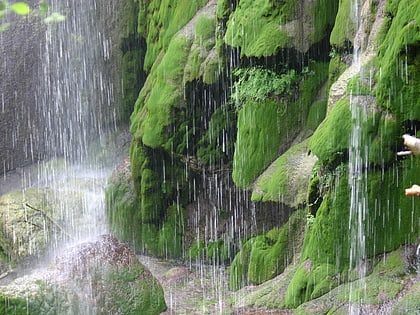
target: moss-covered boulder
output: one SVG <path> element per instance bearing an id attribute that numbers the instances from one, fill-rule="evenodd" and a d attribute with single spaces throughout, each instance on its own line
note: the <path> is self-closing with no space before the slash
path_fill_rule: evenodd
<path id="1" fill-rule="evenodd" d="M 230 267 L 230 276 L 229 285 L 231 289 L 236 290 L 246 285 L 253 285 L 260 284 L 268 280 L 273 278 L 284 271 L 285 267 L 292 261 L 297 250 L 299 249 L 305 224 L 305 216 L 303 210 L 299 210 L 292 215 L 287 223 L 280 228 L 275 228 L 264 234 L 252 238 L 244 243 L 241 250 L 235 257 Z"/>
<path id="2" fill-rule="evenodd" d="M 315 298 L 325 293 L 330 289 L 338 284 L 336 280 L 339 275 L 349 270 L 351 238 L 349 229 L 350 189 L 347 175 L 336 171 L 332 177 L 339 177 L 338 183 L 334 185 L 331 193 L 325 195 L 321 205 L 317 211 L 313 224 L 306 233 L 302 254 L 302 263 L 291 283 L 286 298 L 286 305 L 295 307 L 304 302 Z M 368 198 L 367 211 L 367 217 L 363 226 L 366 246 L 365 251 L 369 258 L 384 252 L 394 250 L 406 242 L 415 242 L 420 232 L 418 224 L 413 221 L 413 216 L 419 216 L 418 208 L 411 204 L 416 201 L 404 196 L 404 187 L 410 187 L 420 170 L 420 162 L 404 161 L 398 169 L 401 174 L 400 178 L 395 178 L 393 168 L 385 172 L 377 171 L 372 171 L 368 174 L 366 192 Z M 327 268 L 329 277 L 314 278 L 313 272 L 317 272 L 318 268 Z M 311 267 L 307 268 L 309 262 Z"/>
<path id="3" fill-rule="evenodd" d="M 33 270 L 32 274 L 17 278 L 9 284 L 0 288 L 0 298 L 3 302 L 0 308 L 5 314 L 96 314 L 159 314 L 166 309 L 162 288 L 147 269 L 139 262 L 134 254 L 128 247 L 117 242 L 114 238 L 105 235 L 96 241 L 80 244 L 74 247 L 66 249 L 65 253 L 57 257 L 55 263 L 47 268 Z"/>
<path id="4" fill-rule="evenodd" d="M 244 78 L 240 78 L 236 88 L 246 90 L 244 96 L 240 98 L 241 102 L 238 113 L 238 128 L 233 165 L 232 177 L 238 187 L 245 188 L 250 188 L 255 179 L 282 153 L 287 149 L 298 134 L 305 129 L 311 106 L 327 77 L 327 63 L 311 63 L 300 75 L 292 76 L 293 69 L 287 74 L 271 77 L 261 78 L 255 74 L 248 78 L 248 72 Z M 277 79 L 283 88 L 278 91 L 272 83 Z M 265 99 L 260 100 L 265 91 L 269 91 L 269 95 L 265 95 Z"/>
<path id="5" fill-rule="evenodd" d="M 305 303 L 295 309 L 294 314 L 305 315 L 325 313 L 332 314 L 348 314 L 349 310 L 360 312 L 374 313 L 407 314 L 415 313 L 416 304 L 418 308 L 418 303 L 414 302 L 413 297 L 418 295 L 418 287 L 411 281 L 415 280 L 416 276 L 413 272 L 411 261 L 415 251 L 414 247 L 407 246 L 399 248 L 395 251 L 379 256 L 371 262 L 371 275 L 353 281 L 340 283 L 337 287 L 321 297 Z M 341 280 L 336 277 L 336 282 Z M 404 297 L 401 298 L 402 293 Z"/>
<path id="6" fill-rule="evenodd" d="M 230 15 L 224 40 L 229 45 L 233 47 L 240 47 L 242 55 L 259 57 L 264 56 L 276 55 L 281 48 L 292 48 L 301 52 L 307 52 L 312 45 L 321 41 L 332 27 L 337 9 L 337 2 L 325 0 L 309 1 L 299 0 L 301 1 L 289 0 L 280 2 L 263 0 L 254 1 L 250 0 L 241 0 L 232 14 Z"/>
<path id="7" fill-rule="evenodd" d="M 315 156 L 308 154 L 308 141 L 306 140 L 297 145 L 292 147 L 277 159 L 255 182 L 251 198 L 254 201 L 272 201 L 284 203 L 293 208 L 297 208 L 307 202 L 307 196 L 308 184 L 312 169 L 317 159 Z"/>

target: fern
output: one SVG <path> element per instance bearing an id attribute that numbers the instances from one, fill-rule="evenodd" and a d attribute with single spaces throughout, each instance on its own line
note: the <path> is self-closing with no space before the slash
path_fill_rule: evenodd
<path id="1" fill-rule="evenodd" d="M 253 67 L 251 68 L 238 68 L 233 71 L 233 75 L 238 78 L 233 87 L 233 91 L 231 95 L 231 101 L 233 101 L 237 110 L 239 110 L 242 106 L 248 102 L 260 102 L 265 100 L 270 97 L 275 97 L 292 95 L 294 86 L 298 80 L 298 77 L 295 70 L 290 70 L 286 73 L 280 74 L 280 75 L 271 70 L 259 67 Z"/>

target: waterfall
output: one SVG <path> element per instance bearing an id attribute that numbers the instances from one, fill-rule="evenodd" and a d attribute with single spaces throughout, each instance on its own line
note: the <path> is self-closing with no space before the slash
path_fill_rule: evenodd
<path id="1" fill-rule="evenodd" d="M 349 174 L 350 196 L 349 227 L 350 234 L 349 273 L 353 277 L 362 281 L 366 274 L 366 246 L 365 227 L 367 219 L 368 209 L 367 182 L 368 160 L 368 150 L 366 140 L 363 136 L 363 126 L 367 119 L 367 104 L 357 96 L 350 95 L 350 102 L 352 125 L 351 133 L 349 141 Z M 351 15 L 357 31 L 355 38 L 353 56 L 353 62 L 352 67 L 355 67 L 355 75 L 359 74 L 361 70 L 360 60 L 361 46 L 357 41 L 357 36 L 364 30 L 360 30 L 361 18 L 360 8 L 361 6 L 360 0 L 352 0 Z M 363 296 L 353 296 L 355 293 L 350 282 L 349 307 L 349 314 L 359 314 L 359 310 L 358 305 L 363 301 Z M 363 282 L 361 287 L 366 288 Z"/>
<path id="2" fill-rule="evenodd" d="M 114 98 L 113 80 L 105 73 L 105 65 L 110 57 L 110 44 L 98 20 L 98 6 L 96 1 L 67 0 L 69 1 L 51 1 L 51 7 L 53 11 L 63 12 L 66 17 L 65 21 L 58 23 L 49 23 L 45 35 L 45 58 L 43 62 L 43 88 L 38 91 L 37 97 L 39 109 L 43 114 L 43 120 L 44 124 L 42 132 L 47 154 L 63 156 L 66 160 L 75 161 L 83 161 L 87 158 L 89 143 L 94 139 L 103 140 L 107 126 L 112 125 L 116 119 L 116 110 L 113 106 Z"/>

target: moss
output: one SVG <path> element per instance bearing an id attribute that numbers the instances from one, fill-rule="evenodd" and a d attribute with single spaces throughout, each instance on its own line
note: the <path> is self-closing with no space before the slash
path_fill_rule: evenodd
<path id="1" fill-rule="evenodd" d="M 310 63 L 307 74 L 301 74 L 302 80 L 296 93 L 299 97 L 296 101 L 282 100 L 277 101 L 269 99 L 260 103 L 252 102 L 248 102 L 244 107 L 239 110 L 238 117 L 238 130 L 233 165 L 232 177 L 237 186 L 243 188 L 248 188 L 259 174 L 276 158 L 280 149 L 286 144 L 291 141 L 305 124 L 307 119 L 308 112 L 313 100 L 326 79 L 327 73 L 327 64 L 323 63 Z"/>
<path id="2" fill-rule="evenodd" d="M 332 54 L 332 58 L 330 59 L 329 68 L 328 88 L 328 92 L 330 90 L 331 86 L 339 77 L 342 73 L 346 70 L 347 66 L 341 59 L 340 55 L 338 53 L 334 52 Z"/>
<path id="3" fill-rule="evenodd" d="M 245 242 L 238 253 L 233 260 L 228 270 L 229 272 L 229 288 L 234 291 L 239 289 L 247 285 L 247 275 L 251 249 L 252 251 L 252 242 Z"/>
<path id="4" fill-rule="evenodd" d="M 301 18 L 298 14 L 303 14 L 297 7 L 296 1 L 288 0 L 277 2 L 262 0 L 255 1 L 247 0 L 241 0 L 239 4 L 227 23 L 227 28 L 224 39 L 227 44 L 233 47 L 240 47 L 242 56 L 253 56 L 257 57 L 274 55 L 282 48 L 290 48 L 305 45 L 309 42 L 309 46 L 321 40 L 325 35 L 330 25 L 332 25 L 336 10 L 336 1 L 321 0 L 305 4 L 305 12 L 308 18 L 312 18 L 314 25 L 310 32 L 302 34 L 302 29 L 297 27 L 291 29 L 286 24 L 291 21 Z M 227 9 L 221 3 L 219 14 L 223 16 Z M 301 25 L 308 22 L 300 20 Z"/>
<path id="5" fill-rule="evenodd" d="M 403 286 L 399 283 L 392 281 L 384 279 L 375 275 L 373 275 L 366 278 L 367 279 L 357 280 L 346 286 L 346 288 L 337 296 L 337 300 L 341 302 L 361 303 L 366 304 L 379 304 L 384 302 L 390 300 L 394 299 L 401 290 Z"/>
<path id="6" fill-rule="evenodd" d="M 105 190 L 106 208 L 106 213 L 108 224 L 112 233 L 118 237 L 121 241 L 133 243 L 135 244 L 140 242 L 140 227 L 141 221 L 139 207 L 139 201 L 134 189 L 132 181 L 129 178 L 122 176 L 111 178 Z"/>
<path id="7" fill-rule="evenodd" d="M 327 109 L 327 101 L 325 100 L 319 100 L 314 102 L 311 106 L 309 110 L 306 126 L 306 129 L 309 130 L 314 131 L 319 125 L 323 120 L 325 117 Z"/>
<path id="8" fill-rule="evenodd" d="M 208 2 L 205 0 L 168 0 L 160 1 L 156 0 L 150 1 L 144 1 L 142 0 L 140 4 L 139 19 L 139 30 L 146 39 L 147 46 L 147 50 L 145 58 L 144 67 L 146 71 L 150 70 L 160 54 L 168 49 L 173 37 L 194 15 L 199 9 Z"/>
<path id="9" fill-rule="evenodd" d="M 346 48 L 346 41 L 352 41 L 354 37 L 355 33 L 355 28 L 356 26 L 354 21 L 352 21 L 352 15 L 348 13 L 353 11 L 351 11 L 352 0 L 340 0 L 338 10 L 333 29 L 330 36 L 330 43 L 334 46 L 341 49 Z"/>
<path id="10" fill-rule="evenodd" d="M 360 75 L 355 75 L 357 76 L 352 77 L 347 84 L 347 95 L 374 95 L 374 92 L 372 91 L 372 87 L 367 84 L 369 83 L 364 82 L 361 80 Z"/>
<path id="11" fill-rule="evenodd" d="M 19 263 L 24 263 L 30 259 L 44 254 L 53 238 L 56 241 L 62 240 L 65 236 L 64 231 L 56 222 L 60 222 L 61 218 L 59 212 L 53 212 L 55 206 L 59 205 L 62 200 L 57 200 L 54 192 L 46 188 L 30 188 L 25 190 L 12 192 L 5 194 L 0 197 L 0 256 L 4 263 L 12 265 Z M 79 195 L 70 190 L 67 202 L 73 202 L 75 207 L 80 207 L 82 202 Z"/>
<path id="12" fill-rule="evenodd" d="M 316 43 L 320 41 L 328 34 L 335 24 L 336 20 L 335 18 L 337 14 L 339 5 L 338 1 L 323 0 L 319 0 L 314 3 L 310 14 L 313 18 L 314 33 L 309 36 L 310 43 Z"/>
<path id="13" fill-rule="evenodd" d="M 185 64 L 186 64 L 191 42 L 185 38 L 181 37 L 176 37 L 171 43 L 166 54 L 162 58 L 160 62 L 155 64 L 154 68 L 145 83 L 136 102 L 134 111 L 131 117 L 131 125 L 130 129 L 134 136 L 134 139 L 141 139 L 144 145 L 154 148 L 164 144 L 167 140 L 169 136 L 165 131 L 171 122 L 171 115 L 174 107 L 178 107 L 183 106 L 183 96 L 182 81 Z"/>
<path id="14" fill-rule="evenodd" d="M 378 66 L 382 70 L 377 74 L 378 78 L 377 93 L 378 101 L 382 106 L 396 115 L 397 119 L 400 121 L 420 119 L 420 78 L 419 74 L 420 58 L 418 51 L 418 47 L 420 40 L 420 11 L 414 2 L 407 0 L 397 2 L 395 1 L 387 7 L 392 17 L 386 26 L 389 27 L 387 33 L 384 37 L 379 49 L 378 60 Z"/>
<path id="15" fill-rule="evenodd" d="M 409 187 L 415 182 L 420 171 L 420 161 L 414 160 L 404 160 L 400 166 L 383 171 L 370 170 L 367 177 L 366 198 L 368 202 L 368 211 L 365 226 L 365 250 L 368 257 L 373 257 L 381 253 L 397 249 L 401 244 L 415 242 L 420 230 L 419 226 L 414 218 L 418 217 L 420 209 L 416 205 L 417 200 L 405 197 L 404 188 Z M 346 174 L 336 178 L 337 183 L 330 193 L 325 196 L 316 214 L 315 221 L 306 234 L 302 254 L 302 262 L 310 260 L 313 267 L 309 270 L 314 270 L 319 266 L 335 262 L 335 273 L 340 274 L 348 270 L 350 247 L 350 238 L 348 226 L 350 202 L 348 179 Z M 320 284 L 322 293 L 332 282 L 323 284 L 315 282 L 312 289 L 309 285 L 309 272 L 298 271 L 292 281 L 288 290 L 286 305 L 296 307 L 301 301 L 307 301 L 312 298 L 316 287 Z M 398 289 L 396 285 L 389 284 L 391 293 Z M 373 284 L 372 290 L 376 290 L 381 286 Z M 395 258 L 388 261 L 395 261 Z M 398 178 L 394 175 L 398 173 Z"/>
<path id="16" fill-rule="evenodd" d="M 215 45 L 215 28 L 216 26 L 214 18 L 208 18 L 204 16 L 200 16 L 197 20 L 195 27 L 195 31 L 194 40 L 192 44 L 191 51 L 188 57 L 188 61 L 185 67 L 184 78 L 185 81 L 191 81 L 198 78 L 203 75 L 204 71 L 204 67 L 203 65 L 209 55 L 210 51 Z M 212 60 L 218 65 L 217 58 Z M 211 75 L 208 72 L 207 75 Z M 206 71 L 210 71 L 209 69 Z"/>
<path id="17" fill-rule="evenodd" d="M 396 304 L 393 308 L 391 312 L 392 315 L 415 314 L 417 314 L 420 308 L 420 283 L 415 283 L 404 295 Z"/>
<path id="18" fill-rule="evenodd" d="M 25 315 L 30 314 L 36 315 L 39 314 L 45 314 L 33 301 L 29 301 L 25 298 L 16 298 L 12 297 L 0 296 L 0 313 L 3 314 Z"/>
<path id="19" fill-rule="evenodd" d="M 307 263 L 303 263 L 296 271 L 290 283 L 289 283 L 285 297 L 285 306 L 289 308 L 295 308 L 305 302 L 305 296 L 307 285 L 308 280 L 308 276 L 310 271 L 308 268 L 310 266 L 305 266 L 306 264 L 310 264 L 309 260 Z"/>
<path id="20" fill-rule="evenodd" d="M 307 174 L 296 174 L 292 169 L 296 167 L 295 165 L 301 155 L 307 155 L 308 147 L 308 141 L 304 141 L 297 145 L 292 147 L 272 163 L 270 170 L 259 177 L 255 184 L 251 199 L 253 201 L 265 201 L 286 202 L 293 200 L 292 203 L 301 204 L 306 201 L 307 189 Z M 293 194 L 293 196 L 289 196 L 289 194 Z"/>
<path id="21" fill-rule="evenodd" d="M 245 188 L 249 187 L 258 174 L 275 158 L 281 143 L 287 135 L 281 132 L 288 129 L 283 125 L 281 108 L 277 102 L 270 100 L 261 103 L 257 103 L 251 102 L 245 105 L 238 113 L 238 131 L 234 156 L 232 177 L 235 183 L 238 187 Z"/>
<path id="22" fill-rule="evenodd" d="M 139 93 L 141 84 L 141 80 L 140 76 L 142 72 L 142 60 L 141 56 L 143 52 L 141 49 L 136 49 L 134 50 L 130 50 L 123 54 L 122 61 L 122 70 L 123 76 L 122 80 L 123 82 L 122 86 L 123 90 L 123 98 L 121 107 L 122 107 L 121 119 L 124 121 L 128 120 L 133 110 L 133 108 Z"/>
<path id="23" fill-rule="evenodd" d="M 275 228 L 264 234 L 252 238 L 246 242 L 241 250 L 235 257 L 229 270 L 230 276 L 229 286 L 235 290 L 240 288 L 245 285 L 252 284 L 260 284 L 280 274 L 289 263 L 293 257 L 296 244 L 304 224 L 304 218 L 303 211 L 299 210 L 290 217 L 288 222 L 280 228 Z"/>
<path id="24" fill-rule="evenodd" d="M 326 118 L 317 129 L 311 138 L 310 143 L 310 148 L 315 155 L 323 162 L 330 163 L 342 157 L 344 152 L 348 149 L 349 135 L 351 132 L 351 115 L 349 101 L 346 97 L 337 102 Z"/>
<path id="25" fill-rule="evenodd" d="M 176 206 L 170 206 L 167 211 L 166 217 L 164 222 L 158 233 L 158 244 L 159 256 L 168 258 L 169 257 L 178 257 L 182 256 L 184 227 L 184 210 Z"/>
<path id="26" fill-rule="evenodd" d="M 147 273 L 142 265 L 138 264 L 128 267 L 120 268 L 105 272 L 104 279 L 103 297 L 101 302 L 103 303 L 102 307 L 107 310 L 101 314 L 107 313 L 111 311 L 123 314 L 159 314 L 166 309 L 163 290 L 159 283 Z"/>
<path id="27" fill-rule="evenodd" d="M 230 8 L 231 10 L 230 0 L 218 0 L 217 3 L 217 8 L 216 15 L 218 19 L 224 19 L 228 17 L 231 12 Z"/>
<path id="28" fill-rule="evenodd" d="M 280 30 L 279 25 L 291 19 L 295 4 L 294 1 L 288 1 L 279 5 L 269 1 L 262 0 L 256 1 L 246 0 L 242 0 L 228 21 L 226 33 L 224 39 L 227 44 L 233 47 L 241 47 L 241 54 L 248 56 L 266 56 L 275 54 L 280 47 L 287 45 L 288 41 L 287 32 Z"/>

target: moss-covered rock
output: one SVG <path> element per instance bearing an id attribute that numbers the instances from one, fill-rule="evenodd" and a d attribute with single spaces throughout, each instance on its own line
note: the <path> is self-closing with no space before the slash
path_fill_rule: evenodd
<path id="1" fill-rule="evenodd" d="M 144 67 L 145 71 L 150 71 L 153 65 L 160 54 L 168 48 L 173 37 L 183 26 L 189 22 L 197 11 L 208 2 L 205 0 L 198 0 L 192 2 L 188 0 L 164 1 L 152 0 L 154 1 L 147 1 L 141 0 L 139 3 L 138 29 L 140 34 L 146 38 L 147 50 L 145 58 Z"/>
<path id="2" fill-rule="evenodd" d="M 275 228 L 264 234 L 252 238 L 245 242 L 241 250 L 235 257 L 230 267 L 230 277 L 229 284 L 231 289 L 236 290 L 248 284 L 259 284 L 273 278 L 282 272 L 285 268 L 292 260 L 296 250 L 300 244 L 299 240 L 303 231 L 305 220 L 303 211 L 299 210 L 292 215 L 287 223 L 280 228 Z"/>
<path id="3" fill-rule="evenodd" d="M 2 304 L 0 308 L 6 314 L 97 314 L 159 314 L 166 309 L 162 288 L 159 284 L 137 259 L 127 246 L 121 244 L 111 237 L 103 236 L 99 240 L 87 243 L 80 244 L 67 250 L 62 256 L 56 258 L 56 263 L 48 268 L 35 270 L 32 274 L 17 279 L 8 285 L 1 287 L 0 293 Z"/>
<path id="4" fill-rule="evenodd" d="M 327 30 L 332 26 L 337 8 L 337 3 L 334 1 L 323 0 L 319 1 L 299 1 L 289 0 L 280 2 L 276 2 L 264 0 L 253 1 L 249 0 L 241 0 L 233 14 L 231 14 L 224 39 L 227 44 L 233 47 L 240 47 L 242 55 L 259 57 L 264 56 L 276 55 L 281 48 L 293 48 L 299 51 L 304 52 L 308 51 L 311 45 L 320 41 L 324 38 Z"/>
<path id="5" fill-rule="evenodd" d="M 420 120 L 420 100 L 419 96 L 420 86 L 419 72 L 420 56 L 418 52 L 418 47 L 420 39 L 420 12 L 418 6 L 409 0 L 399 1 L 400 2 L 392 1 L 388 2 L 387 10 L 388 16 L 383 28 L 388 31 L 382 31 L 386 34 L 381 40 L 378 57 L 378 63 L 381 70 L 377 75 L 378 84 L 377 89 L 378 102 L 387 110 L 396 116 L 398 121 L 413 120 Z"/>
<path id="6" fill-rule="evenodd" d="M 254 201 L 272 201 L 284 203 L 293 208 L 297 208 L 306 202 L 307 196 L 308 183 L 311 171 L 316 161 L 316 157 L 308 154 L 308 141 L 304 141 L 299 144 L 292 147 L 277 159 L 257 180 L 254 186 L 251 198 Z"/>
<path id="7" fill-rule="evenodd" d="M 232 175 L 236 185 L 242 188 L 249 188 L 258 175 L 274 161 L 278 157 L 278 153 L 284 151 L 291 142 L 305 125 L 307 120 L 308 113 L 312 103 L 326 79 L 327 73 L 327 68 L 325 63 L 312 63 L 308 68 L 308 73 L 302 73 L 300 77 L 302 81 L 299 84 L 298 90 L 294 92 L 297 99 L 295 100 L 282 96 L 277 100 L 268 98 L 267 100 L 258 102 L 250 100 L 239 110 L 238 117 L 238 129 L 233 166 L 233 170 Z M 259 88 L 264 90 L 264 85 Z"/>
<path id="8" fill-rule="evenodd" d="M 141 225 L 140 210 L 139 212 L 140 205 L 138 197 L 134 189 L 134 184 L 131 175 L 129 160 L 125 159 L 114 171 L 108 182 L 105 192 L 106 204 L 106 213 L 108 225 L 113 235 L 114 235 L 123 241 L 129 241 L 133 244 L 139 244 L 141 240 L 140 239 L 139 226 Z"/>
<path id="9" fill-rule="evenodd" d="M 348 270 L 350 258 L 350 232 L 348 228 L 350 202 L 348 178 L 344 173 L 337 177 L 339 182 L 330 193 L 326 195 L 316 214 L 315 220 L 311 228 L 307 231 L 302 252 L 302 265 L 290 284 L 286 298 L 286 305 L 295 307 L 305 301 L 315 298 L 317 286 L 328 287 L 333 287 L 337 284 L 332 277 L 329 283 L 323 283 L 325 278 L 309 286 L 312 271 L 323 265 L 334 263 L 334 268 L 329 270 L 338 275 Z M 411 186 L 420 170 L 420 163 L 413 161 L 404 161 L 398 169 L 391 169 L 385 172 L 377 171 L 371 171 L 367 176 L 367 181 L 368 210 L 364 229 L 367 257 L 373 257 L 381 253 L 397 249 L 403 243 L 416 241 L 420 228 L 417 223 L 413 221 L 413 215 L 418 216 L 416 207 L 411 204 L 416 201 L 405 197 L 403 189 Z M 305 273 L 304 265 L 307 260 L 311 262 L 311 269 Z M 394 170 L 402 174 L 395 179 Z M 324 288 L 320 292 L 325 292 Z"/>

